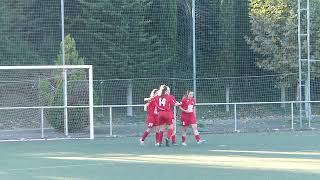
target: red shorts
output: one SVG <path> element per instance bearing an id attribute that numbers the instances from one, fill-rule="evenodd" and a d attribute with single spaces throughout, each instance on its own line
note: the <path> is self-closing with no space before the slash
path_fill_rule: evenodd
<path id="1" fill-rule="evenodd" d="M 146 126 L 149 128 L 151 128 L 155 126 L 159 126 L 159 122 L 158 117 L 157 115 L 148 115 L 146 122 Z"/>
<path id="2" fill-rule="evenodd" d="M 192 114 L 182 114 L 181 117 L 182 125 L 184 126 L 188 126 L 192 124 L 197 124 L 197 122 L 196 117 Z"/>
<path id="3" fill-rule="evenodd" d="M 173 117 L 171 112 L 164 111 L 160 111 L 158 116 L 160 125 L 165 125 L 163 124 L 171 125 L 173 122 Z"/>

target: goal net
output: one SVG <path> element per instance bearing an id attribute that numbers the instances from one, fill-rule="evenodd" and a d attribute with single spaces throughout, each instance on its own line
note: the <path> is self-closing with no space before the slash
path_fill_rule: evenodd
<path id="1" fill-rule="evenodd" d="M 93 139 L 93 90 L 92 65 L 68 65 L 64 66 L 0 66 L 0 141 L 43 139 L 85 138 Z"/>

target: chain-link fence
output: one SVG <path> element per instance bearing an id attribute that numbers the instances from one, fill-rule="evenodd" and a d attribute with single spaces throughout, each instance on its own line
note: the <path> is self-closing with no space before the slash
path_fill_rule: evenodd
<path id="1" fill-rule="evenodd" d="M 106 0 L 70 0 L 66 1 L 58 0 L 3 0 L 0 10 L 0 65 L 54 65 L 61 64 L 61 54 L 62 26 L 64 31 L 65 40 L 65 64 L 92 64 L 94 71 L 94 92 L 95 120 L 98 134 L 101 125 L 101 132 L 105 133 L 110 119 L 110 109 L 107 105 L 138 105 L 143 103 L 143 98 L 148 96 L 151 90 L 164 83 L 170 86 L 175 97 L 180 100 L 186 90 L 196 89 L 196 98 L 198 103 L 230 103 L 230 104 L 201 106 L 197 108 L 198 118 L 210 132 L 215 132 L 219 129 L 233 130 L 230 125 L 234 122 L 234 103 L 253 102 L 288 102 L 299 100 L 299 74 L 306 80 L 307 64 L 304 62 L 299 72 L 298 33 L 298 1 L 216 0 L 195 0 L 195 7 L 192 6 L 192 0 Z M 238 113 L 256 120 L 262 124 L 242 123 L 239 127 L 250 126 L 254 129 L 280 129 L 281 122 L 290 120 L 291 107 L 290 102 L 281 104 L 261 104 L 239 105 Z M 140 132 L 146 115 L 140 107 L 114 107 L 112 113 L 113 123 L 126 124 L 133 128 L 130 132 Z M 316 0 L 310 0 L 310 42 L 309 59 L 319 60 L 319 9 L 320 3 Z M 310 88 L 311 101 L 320 101 L 319 83 L 319 62 L 315 61 L 311 63 L 311 77 L 309 89 L 302 88 L 303 97 Z M 302 11 L 301 16 L 301 37 L 307 37 L 307 11 Z M 307 38 L 301 38 L 301 59 L 308 55 Z M 262 125 L 268 119 L 274 119 L 276 127 Z M 312 104 L 311 113 L 313 118 L 317 117 L 317 106 Z M 195 27 L 193 27 L 192 9 L 195 8 Z M 307 0 L 301 0 L 301 8 L 306 7 Z M 195 53 L 193 49 L 193 29 L 195 33 Z M 61 13 L 61 1 L 64 5 L 64 14 Z M 193 59 L 196 63 L 195 75 L 193 69 Z M 294 114 L 298 105 L 294 102 Z M 292 127 L 288 123 L 284 127 Z M 196 87 L 192 87 L 195 80 Z M 140 123 L 139 127 L 133 123 Z M 304 120 L 299 119 L 299 124 Z"/>

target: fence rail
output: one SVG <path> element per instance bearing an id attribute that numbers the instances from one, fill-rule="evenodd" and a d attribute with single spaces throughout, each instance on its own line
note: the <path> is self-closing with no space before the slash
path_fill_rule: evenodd
<path id="1" fill-rule="evenodd" d="M 233 106 L 233 108 L 230 108 L 230 112 L 227 114 L 229 123 L 228 126 L 222 127 L 220 129 L 227 128 L 234 132 L 239 132 L 244 129 L 238 126 L 244 121 L 241 118 L 243 112 L 241 112 L 243 107 L 248 106 L 251 108 L 247 108 L 245 113 L 251 114 L 254 110 L 253 105 L 271 105 L 288 104 L 287 109 L 285 110 L 287 114 L 285 115 L 288 121 L 290 117 L 290 122 L 285 122 L 288 126 L 288 129 L 292 130 L 296 129 L 294 125 L 296 121 L 294 120 L 299 117 L 298 108 L 295 109 L 295 105 L 304 104 L 311 104 L 320 103 L 320 101 L 286 101 L 284 102 L 245 102 L 223 103 L 197 103 L 197 112 L 199 112 L 199 116 L 201 116 L 203 112 L 204 107 L 208 107 L 207 109 L 211 110 L 215 106 Z M 113 137 L 119 135 L 123 135 L 120 133 L 116 133 L 114 128 L 127 128 L 128 126 L 118 126 L 120 122 L 125 124 L 128 123 L 124 118 L 126 113 L 122 110 L 120 115 L 118 109 L 126 109 L 129 107 L 134 107 L 139 109 L 135 109 L 142 113 L 144 118 L 145 114 L 142 111 L 143 104 L 137 104 L 135 105 L 97 105 L 93 106 L 95 110 L 102 108 L 103 109 L 107 108 L 109 112 L 107 116 L 104 116 L 103 121 L 104 126 L 103 127 L 103 132 L 109 132 L 105 135 Z M 37 107 L 0 107 L 0 111 L 4 110 L 35 109 L 39 109 L 40 126 L 41 138 L 45 138 L 44 131 L 46 128 L 44 124 L 45 120 L 44 110 L 49 109 L 59 109 L 66 108 L 65 106 L 41 106 Z M 316 115 L 312 115 L 308 120 L 305 124 L 307 124 L 307 129 L 313 129 L 312 124 L 312 120 Z M 89 108 L 89 106 L 67 106 L 67 108 L 85 108 Z M 178 109 L 174 108 L 174 113 L 175 121 L 177 118 L 177 110 Z M 144 128 L 144 124 L 142 120 L 140 124 L 139 128 Z M 299 118 L 300 128 L 302 128 L 302 120 L 303 119 Z M 99 113 L 95 113 L 94 118 L 96 121 Z M 136 129 L 136 136 L 142 131 Z M 250 124 L 245 128 L 250 128 L 251 124 Z M 211 119 L 210 114 L 208 118 Z M 214 125 L 219 127 L 219 122 L 218 125 Z M 266 128 L 264 127 L 257 127 L 260 128 Z M 222 111 L 226 111 L 227 108 Z M 176 123 L 174 127 L 177 127 Z M 100 128 L 98 126 L 94 128 Z M 214 130 L 210 131 L 214 133 Z M 138 119 L 141 120 L 140 116 Z M 233 121 L 231 124 L 231 120 Z"/>
<path id="2" fill-rule="evenodd" d="M 234 127 L 233 131 L 235 132 L 239 132 L 238 125 L 239 118 L 237 109 L 242 105 L 252 105 L 281 104 L 290 104 L 291 128 L 289 129 L 294 130 L 294 106 L 295 104 L 306 103 L 320 103 L 320 101 L 286 101 L 284 102 L 244 102 L 224 103 L 199 103 L 195 106 L 214 106 L 229 105 L 233 105 L 234 107 L 234 114 L 233 112 L 234 120 Z M 115 108 L 136 107 L 143 107 L 143 103 L 138 105 L 98 105 L 93 107 L 96 108 L 109 108 L 109 125 L 110 127 L 109 136 L 116 136 L 113 132 L 113 109 Z M 312 117 L 311 117 L 309 118 L 308 119 L 308 128 L 312 128 L 311 125 L 311 121 Z M 176 120 L 176 107 L 174 110 L 175 118 Z M 300 127 L 302 127 L 302 122 L 300 122 Z M 300 119 L 299 117 L 300 121 L 302 121 L 301 117 Z"/>

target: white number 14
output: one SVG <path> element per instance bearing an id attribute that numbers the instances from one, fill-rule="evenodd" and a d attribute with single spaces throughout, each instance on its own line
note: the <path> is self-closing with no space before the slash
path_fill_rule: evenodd
<path id="1" fill-rule="evenodd" d="M 166 100 L 165 98 L 160 98 L 159 101 L 159 106 L 165 106 Z"/>

